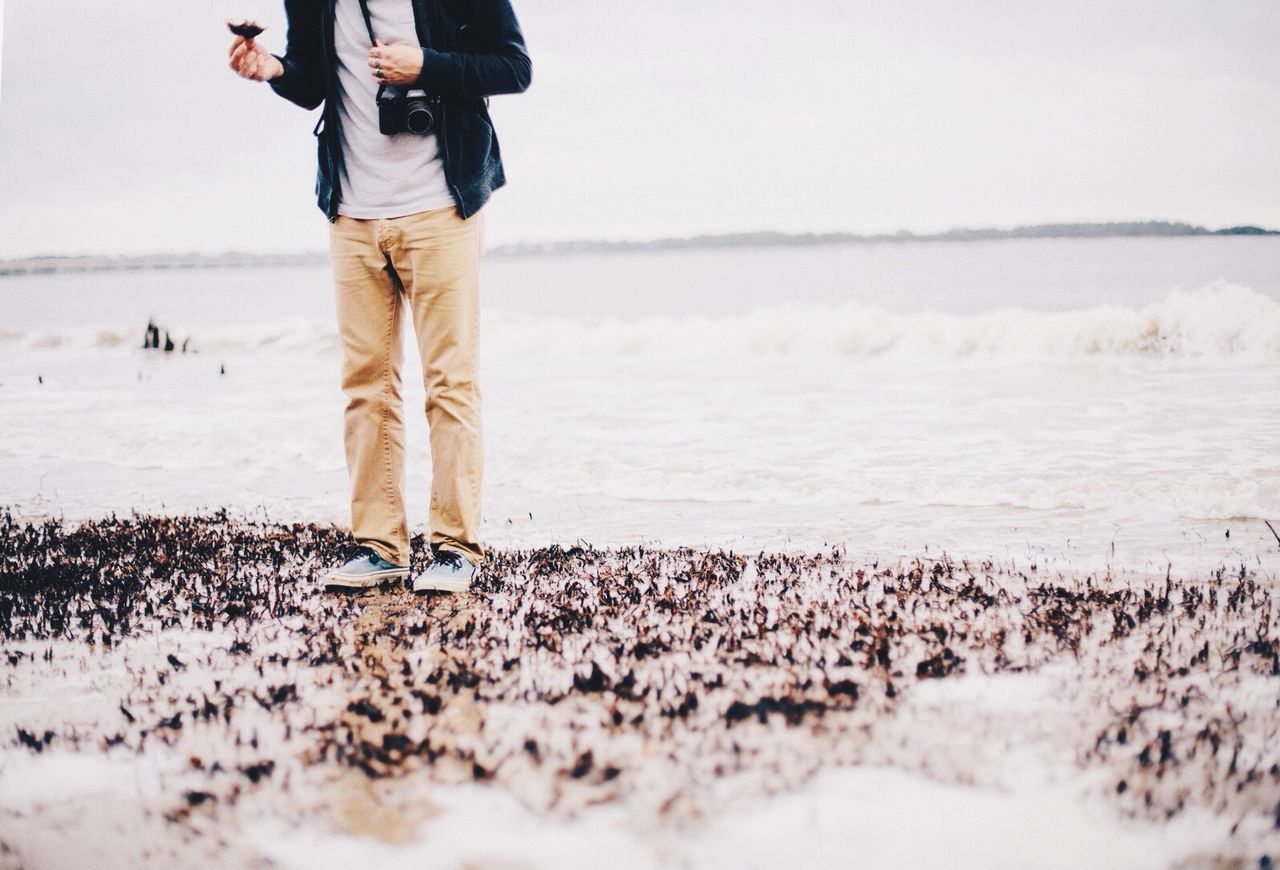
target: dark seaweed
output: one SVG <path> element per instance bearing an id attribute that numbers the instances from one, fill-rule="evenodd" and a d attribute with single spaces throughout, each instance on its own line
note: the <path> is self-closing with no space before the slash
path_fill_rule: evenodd
<path id="1" fill-rule="evenodd" d="M 515 789 L 539 779 L 556 785 L 527 799 L 556 802 L 568 787 L 590 790 L 593 801 L 639 788 L 638 766 L 661 762 L 675 790 L 691 793 L 722 776 L 780 764 L 777 745 L 789 735 L 814 747 L 812 764 L 885 760 L 869 750 L 871 726 L 889 721 L 918 685 L 964 675 L 1029 672 L 1050 664 L 1113 668 L 1103 728 L 1078 734 L 1080 763 L 1113 770 L 1104 793 L 1130 813 L 1161 819 L 1195 806 L 1240 808 L 1279 818 L 1280 767 L 1257 722 L 1219 704 L 1196 681 L 1249 673 L 1263 680 L 1280 676 L 1280 643 L 1271 584 L 1244 568 L 1132 585 L 1104 575 L 1044 576 L 983 563 L 914 560 L 890 565 L 851 562 L 840 549 L 808 555 L 584 546 L 491 551 L 480 579 L 469 595 L 418 598 L 402 588 L 355 596 L 325 595 L 316 584 L 321 573 L 350 542 L 337 527 L 243 521 L 213 516 L 112 518 L 71 527 L 56 521 L 22 522 L 5 512 L 0 515 L 0 652 L 15 672 L 69 644 L 98 652 L 172 629 L 225 636 L 210 651 L 128 659 L 134 681 L 98 725 L 52 728 L 31 719 L 9 733 L 12 744 L 39 753 L 51 745 L 112 753 L 145 752 L 151 740 L 171 745 L 200 736 L 204 787 L 183 794 L 184 812 L 207 802 L 225 808 L 246 788 L 286 788 L 281 764 L 345 768 L 379 780 L 420 772 L 445 781 L 480 780 Z M 256 727 L 264 716 L 282 728 L 285 743 L 260 743 Z M 650 761 L 622 749 L 628 734 L 650 749 Z M 345 699 L 330 710 L 314 700 L 329 687 Z M 510 734 L 490 724 L 497 708 L 523 712 L 503 719 Z M 417 537 L 413 570 L 424 568 L 428 542 Z M 282 631 L 288 650 L 263 642 L 266 629 Z"/>
<path id="2" fill-rule="evenodd" d="M 235 35 L 244 37 L 247 39 L 252 39 L 264 32 L 265 28 L 255 22 L 247 21 L 240 23 L 234 23 L 228 22 L 228 28 Z"/>

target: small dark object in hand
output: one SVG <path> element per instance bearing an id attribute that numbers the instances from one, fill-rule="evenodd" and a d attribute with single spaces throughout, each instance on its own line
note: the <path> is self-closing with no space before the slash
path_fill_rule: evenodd
<path id="1" fill-rule="evenodd" d="M 239 23 L 228 22 L 228 27 L 233 34 L 244 37 L 247 39 L 252 39 L 261 34 L 265 28 L 254 22 L 248 21 L 244 21 Z"/>

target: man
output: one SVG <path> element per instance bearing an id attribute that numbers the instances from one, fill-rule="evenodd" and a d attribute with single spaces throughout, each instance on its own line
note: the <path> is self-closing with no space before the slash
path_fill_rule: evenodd
<path id="1" fill-rule="evenodd" d="M 237 36 L 230 47 L 230 65 L 242 78 L 265 82 L 279 95 L 309 110 L 324 104 L 317 130 L 319 163 L 315 193 L 327 219 L 343 356 L 341 385 L 348 398 L 344 421 L 344 442 L 350 479 L 354 552 L 324 578 L 328 588 L 365 588 L 409 576 L 410 546 L 404 503 L 404 433 L 401 387 L 401 323 L 407 300 L 424 372 L 432 465 L 429 538 L 434 560 L 411 584 L 415 592 L 467 590 L 486 554 L 479 538 L 482 462 L 481 393 L 477 381 L 478 325 L 478 269 L 483 243 L 483 204 L 505 181 L 498 143 L 486 108 L 489 95 L 522 92 L 529 86 L 532 67 L 509 0 L 286 0 L 286 53 L 271 55 L 254 37 Z"/>

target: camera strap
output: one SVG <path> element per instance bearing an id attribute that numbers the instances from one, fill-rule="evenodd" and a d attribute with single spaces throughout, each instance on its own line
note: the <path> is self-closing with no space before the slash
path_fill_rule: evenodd
<path id="1" fill-rule="evenodd" d="M 370 11 L 368 10 L 367 0 L 358 0 L 369 37 L 371 45 L 376 45 L 377 40 L 373 29 Z M 428 35 L 433 31 L 431 18 L 429 16 L 426 23 Z M 429 36 L 426 44 L 430 44 L 430 38 Z M 415 29 L 417 16 L 415 11 Z"/>
<path id="2" fill-rule="evenodd" d="M 377 41 L 373 29 L 371 17 L 366 0 L 358 0 L 361 11 L 365 22 L 371 45 L 375 45 Z"/>

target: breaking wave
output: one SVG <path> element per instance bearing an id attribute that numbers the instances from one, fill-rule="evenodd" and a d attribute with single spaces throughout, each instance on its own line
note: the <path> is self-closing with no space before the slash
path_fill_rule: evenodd
<path id="1" fill-rule="evenodd" d="M 1108 305 L 1076 310 L 1048 311 L 1009 307 L 965 315 L 928 310 L 904 313 L 856 303 L 824 308 L 779 306 L 726 317 L 652 317 L 636 321 L 600 320 L 587 324 L 569 319 L 495 317 L 486 341 L 503 343 L 505 352 L 533 354 L 549 350 L 586 355 L 649 355 L 820 354 L 853 357 L 944 357 L 999 356 L 1064 358 L 1098 356 L 1280 361 L 1280 302 L 1248 288 L 1220 282 L 1193 291 L 1176 290 L 1163 300 L 1143 307 Z"/>
<path id="2" fill-rule="evenodd" d="M 1002 357 L 1066 358 L 1100 356 L 1219 360 L 1280 361 L 1280 302 L 1249 288 L 1219 281 L 1196 290 L 1173 290 L 1165 299 L 1145 306 L 1106 305 L 1074 310 L 1047 311 L 1012 306 L 968 315 L 935 311 L 898 312 L 854 302 L 836 306 L 782 305 L 729 315 L 659 315 L 637 319 L 531 315 L 485 310 L 484 353 L 502 357 L 534 357 L 545 354 L 591 357 L 629 356 L 694 357 L 774 354 L 832 355 L 846 357 Z M 171 332 L 176 344 L 189 336 L 194 351 L 236 350 L 310 352 L 337 352 L 338 339 L 333 325 L 299 318 L 287 321 L 248 323 L 234 327 L 190 328 Z M 133 348 L 141 345 L 141 329 L 94 329 L 64 333 L 0 330 L 0 347 L 57 348 Z"/>

